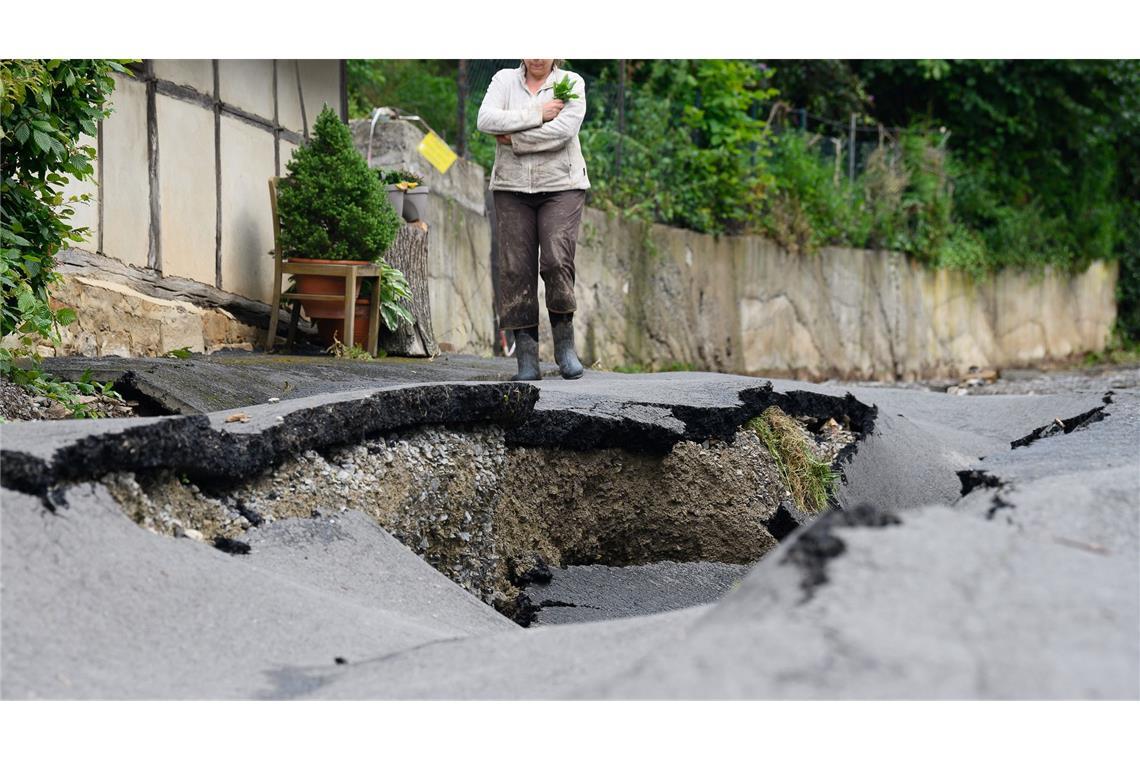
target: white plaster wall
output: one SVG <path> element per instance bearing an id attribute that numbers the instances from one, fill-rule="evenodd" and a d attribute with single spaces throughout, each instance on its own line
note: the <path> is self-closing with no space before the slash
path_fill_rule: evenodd
<path id="1" fill-rule="evenodd" d="M 272 134 L 224 114 L 221 119 L 222 255 L 222 289 L 264 301 L 270 300 L 274 258 L 265 254 L 273 248 L 271 216 L 267 185 L 268 179 L 274 175 L 274 147 Z"/>
<path id="2" fill-rule="evenodd" d="M 212 95 L 214 90 L 213 81 L 213 62 L 209 59 L 185 59 L 181 60 L 163 59 L 157 59 L 153 61 L 154 72 L 157 78 L 169 81 L 180 85 L 187 86 L 205 95 Z"/>
<path id="3" fill-rule="evenodd" d="M 133 265 L 143 267 L 147 266 L 150 210 L 150 200 L 147 149 L 147 115 L 145 86 L 130 77 L 115 74 L 116 86 L 111 98 L 113 113 L 103 124 L 103 253 Z"/>
<path id="4" fill-rule="evenodd" d="M 273 60 L 219 60 L 219 75 L 221 100 L 246 112 L 272 121 L 274 113 L 273 78 Z"/>
<path id="5" fill-rule="evenodd" d="M 163 274 L 186 277 L 211 285 L 215 283 L 217 194 L 214 167 L 214 120 L 212 112 L 197 105 L 159 95 L 156 102 L 160 158 L 159 178 L 160 216 L 160 232 Z"/>
<path id="6" fill-rule="evenodd" d="M 340 83 L 339 62 L 335 60 L 279 60 L 277 68 L 278 80 L 278 119 L 284 127 L 298 133 L 303 131 L 303 122 L 297 85 L 297 70 L 299 66 L 305 106 L 305 116 L 310 131 L 325 102 L 339 114 L 340 110 Z"/>

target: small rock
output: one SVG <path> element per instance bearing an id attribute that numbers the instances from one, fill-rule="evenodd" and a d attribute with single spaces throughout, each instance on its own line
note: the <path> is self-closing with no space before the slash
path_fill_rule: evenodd
<path id="1" fill-rule="evenodd" d="M 175 537 L 192 539 L 198 541 L 205 541 L 204 535 L 198 530 L 190 528 L 185 528 L 176 522 L 173 527 L 173 532 Z"/>

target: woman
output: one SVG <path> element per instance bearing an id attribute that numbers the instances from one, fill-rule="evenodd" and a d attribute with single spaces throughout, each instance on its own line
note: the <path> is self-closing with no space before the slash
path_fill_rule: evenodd
<path id="1" fill-rule="evenodd" d="M 555 59 L 523 59 L 521 67 L 500 70 L 492 79 L 478 114 L 478 130 L 496 136 L 498 146 L 490 186 L 494 193 L 500 263 L 499 270 L 500 328 L 515 330 L 518 371 L 513 380 L 539 380 L 537 279 L 540 273 L 545 284 L 546 304 L 554 338 L 555 356 L 563 379 L 580 378 L 584 371 L 575 351 L 573 327 L 575 270 L 574 261 L 579 224 L 589 182 L 577 135 L 586 111 L 584 80 L 574 73 L 562 71 Z M 553 86 L 568 74 L 576 97 L 564 101 L 553 98 Z"/>

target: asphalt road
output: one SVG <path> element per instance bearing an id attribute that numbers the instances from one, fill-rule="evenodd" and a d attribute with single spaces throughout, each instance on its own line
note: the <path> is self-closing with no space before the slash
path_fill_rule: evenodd
<path id="1" fill-rule="evenodd" d="M 503 385 L 478 380 L 500 378 L 506 363 L 357 370 L 242 365 L 233 372 L 173 361 L 103 368 L 108 372 L 151 374 L 150 387 L 185 388 L 180 404 L 211 416 L 3 425 L 0 693 L 4 698 L 734 698 L 1137 698 L 1140 694 L 1140 461 L 1140 391 L 1092 385 L 1053 395 L 960 396 L 896 388 L 825 386 L 696 373 L 627 376 L 593 373 L 573 383 L 550 377 L 499 405 Z M 612 595 L 610 619 L 521 629 L 457 587 L 361 514 L 284 521 L 248 531 L 249 554 L 229 555 L 203 543 L 154 535 L 131 522 L 92 476 L 102 460 L 125 469 L 201 459 L 216 467 L 260 466 L 291 449 L 297 431 L 320 428 L 328 441 L 416 424 L 496 418 L 515 422 L 525 445 L 601 445 L 666 447 L 678 439 L 724 434 L 760 404 L 775 402 L 863 414 L 864 439 L 843 465 L 842 511 L 798 530 L 744 575 L 720 586 L 710 603 L 650 615 L 636 614 L 664 585 L 644 573 L 569 570 L 557 582 L 607 573 L 627 600 Z M 252 421 L 234 432 L 219 409 L 201 408 L 209 387 L 218 404 L 237 399 Z M 1012 449 L 1011 443 L 1064 420 L 1082 420 Z M 264 404 L 282 376 L 295 394 Z M 366 408 L 371 428 L 354 421 Z"/>

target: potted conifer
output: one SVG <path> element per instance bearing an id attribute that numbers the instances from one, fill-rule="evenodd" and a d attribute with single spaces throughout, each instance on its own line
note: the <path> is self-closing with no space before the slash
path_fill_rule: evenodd
<path id="1" fill-rule="evenodd" d="M 394 241 L 401 223 L 400 218 L 386 198 L 378 177 L 354 147 L 351 132 L 327 104 L 315 122 L 312 139 L 294 152 L 287 166 L 288 175 L 278 184 L 278 209 L 283 255 L 291 261 L 364 264 L 377 263 Z M 344 279 L 336 276 L 295 275 L 296 292 L 344 295 Z M 303 301 L 304 308 L 310 318 L 343 319 L 343 305 L 334 301 Z"/>

